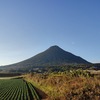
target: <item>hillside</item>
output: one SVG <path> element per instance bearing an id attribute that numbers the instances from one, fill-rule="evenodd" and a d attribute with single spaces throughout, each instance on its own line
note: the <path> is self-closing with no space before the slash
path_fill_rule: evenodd
<path id="1" fill-rule="evenodd" d="M 35 67 L 39 66 L 37 67 L 46 66 L 58 66 L 70 64 L 89 64 L 89 62 L 80 57 L 73 54 L 64 50 L 57 46 L 53 46 L 49 48 L 43 52 L 36 55 L 28 59 L 18 63 L 6 66 L 3 66 L 7 69 L 13 69 L 26 68 Z"/>

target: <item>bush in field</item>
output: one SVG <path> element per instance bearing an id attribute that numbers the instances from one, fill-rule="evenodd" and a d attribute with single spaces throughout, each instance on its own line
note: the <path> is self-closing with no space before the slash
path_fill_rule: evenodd
<path id="1" fill-rule="evenodd" d="M 79 69 L 77 70 L 70 70 L 70 75 L 74 77 L 78 77 L 81 76 L 86 77 L 90 77 L 94 75 L 90 74 L 90 72 L 82 70 L 83 69 Z"/>

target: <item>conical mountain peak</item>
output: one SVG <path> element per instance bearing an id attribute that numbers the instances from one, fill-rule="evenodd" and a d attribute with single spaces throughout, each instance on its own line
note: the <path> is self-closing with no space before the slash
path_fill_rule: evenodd
<path id="1" fill-rule="evenodd" d="M 50 52 L 55 51 L 65 51 L 63 49 L 56 45 L 50 47 L 45 51 L 52 51 Z"/>
<path id="2" fill-rule="evenodd" d="M 52 46 L 48 49 L 61 49 L 59 46 L 55 45 L 53 46 Z"/>

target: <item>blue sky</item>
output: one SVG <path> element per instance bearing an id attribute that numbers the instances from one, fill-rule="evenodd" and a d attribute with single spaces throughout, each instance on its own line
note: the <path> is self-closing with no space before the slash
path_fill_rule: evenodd
<path id="1" fill-rule="evenodd" d="M 76 55 L 80 56 L 87 60 L 91 62 L 100 62 L 100 0 L 0 0 L 0 65 L 5 65 L 15 63 L 24 60 L 33 56 L 45 50 L 51 46 L 56 45 L 60 46 L 62 48 L 67 51 L 71 52 Z"/>

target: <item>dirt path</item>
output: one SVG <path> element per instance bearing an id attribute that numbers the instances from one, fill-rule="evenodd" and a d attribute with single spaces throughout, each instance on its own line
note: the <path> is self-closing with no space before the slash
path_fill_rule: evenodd
<path id="1" fill-rule="evenodd" d="M 22 76 L 14 76 L 12 77 L 0 77 L 0 79 L 11 79 L 18 78 L 22 78 Z"/>

